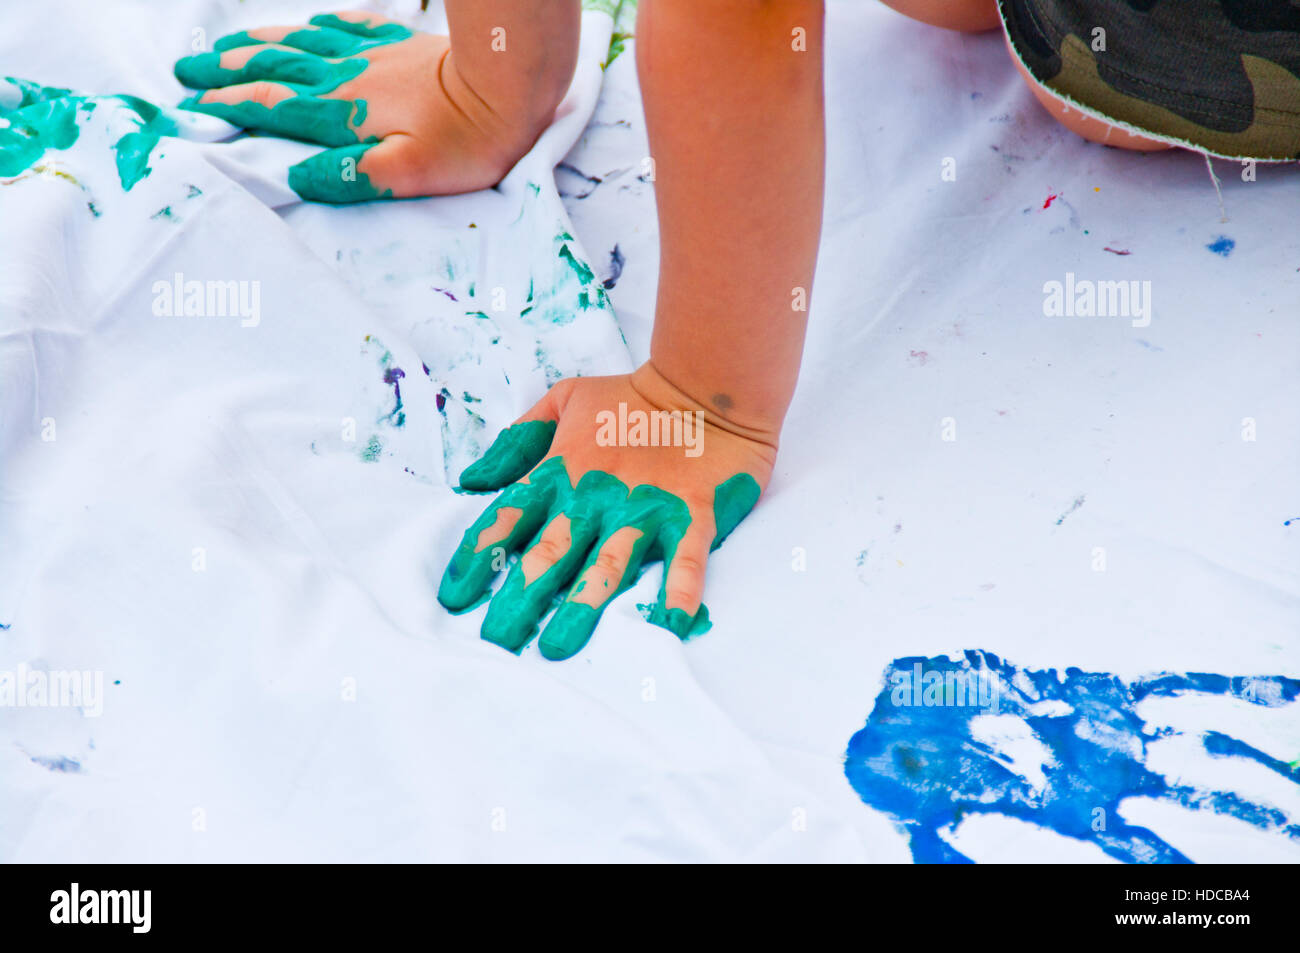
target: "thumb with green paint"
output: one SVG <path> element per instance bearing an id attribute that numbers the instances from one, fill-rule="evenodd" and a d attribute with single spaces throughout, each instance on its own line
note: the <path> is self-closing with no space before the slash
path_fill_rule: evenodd
<path id="1" fill-rule="evenodd" d="M 752 509 L 771 475 L 776 452 L 775 435 L 747 430 L 691 400 L 647 364 L 630 375 L 560 380 L 526 415 L 500 434 L 483 457 L 461 474 L 461 487 L 477 491 L 503 490 L 464 535 L 443 576 L 437 598 L 452 612 L 474 608 L 487 597 L 493 578 L 505 571 L 505 579 L 492 597 L 482 624 L 482 637 L 517 654 L 539 635 L 540 654 L 554 660 L 569 658 L 588 644 L 605 609 L 655 561 L 664 565 L 657 601 L 643 615 L 683 639 L 708 628 L 708 613 L 703 604 L 705 568 L 710 556 Z"/>

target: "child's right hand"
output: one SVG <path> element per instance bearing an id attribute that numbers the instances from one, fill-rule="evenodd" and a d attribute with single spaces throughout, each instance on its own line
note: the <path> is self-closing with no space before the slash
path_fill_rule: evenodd
<path id="1" fill-rule="evenodd" d="M 333 147 L 289 168 L 289 184 L 303 199 L 335 203 L 473 191 L 495 185 L 532 144 L 551 118 L 515 115 L 481 99 L 458 72 L 448 37 L 418 32 L 368 12 L 313 16 L 309 26 L 270 27 L 222 37 L 211 52 L 183 58 L 175 64 L 175 74 L 183 84 L 203 91 L 180 105 L 228 120 L 236 125 Z"/>

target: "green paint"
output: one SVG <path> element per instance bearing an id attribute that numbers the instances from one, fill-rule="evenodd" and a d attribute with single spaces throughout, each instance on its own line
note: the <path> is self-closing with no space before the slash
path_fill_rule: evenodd
<path id="1" fill-rule="evenodd" d="M 712 626 L 707 607 L 703 603 L 694 617 L 682 609 L 674 609 L 664 610 L 662 601 L 649 604 L 638 604 L 637 609 L 646 621 L 669 630 L 685 641 L 710 630 Z"/>
<path id="2" fill-rule="evenodd" d="M 376 462 L 380 457 L 383 447 L 381 439 L 376 435 L 372 435 L 366 445 L 359 452 L 360 459 L 364 462 Z"/>
<path id="3" fill-rule="evenodd" d="M 690 510 L 682 499 L 657 487 L 643 484 L 630 490 L 616 477 L 602 471 L 588 471 L 574 488 L 561 457 L 552 457 L 529 472 L 546 454 L 554 435 L 555 423 L 535 421 L 506 428 L 481 459 L 461 474 L 462 488 L 485 490 L 507 487 L 466 532 L 442 578 L 437 599 L 454 612 L 477 602 L 497 572 L 505 567 L 507 554 L 526 550 L 546 527 L 563 515 L 568 520 L 571 543 L 555 564 L 535 579 L 525 580 L 521 562 L 516 561 L 491 602 L 482 627 L 482 637 L 518 654 L 532 640 L 540 621 L 562 588 L 578 578 L 542 632 L 538 647 L 545 658 L 556 660 L 570 657 L 587 644 L 606 605 L 635 582 L 646 564 L 659 560 L 669 566 L 690 524 Z M 756 503 L 761 489 L 751 475 L 741 472 L 717 487 L 714 496 L 715 537 L 711 547 L 716 550 Z M 595 565 L 603 544 L 621 529 L 639 530 L 621 577 L 611 583 L 595 607 L 579 600 L 587 581 L 580 578 Z M 693 616 L 681 609 L 666 609 L 666 571 L 657 602 L 645 611 L 646 619 L 685 639 L 712 627 L 706 606 Z M 478 548 L 480 534 L 496 525 L 502 509 L 518 509 L 519 518 L 504 540 Z M 529 483 L 511 482 L 528 473 Z"/>
<path id="4" fill-rule="evenodd" d="M 386 189 L 381 193 L 371 181 L 368 175 L 359 170 L 361 159 L 374 144 L 370 143 L 323 151 L 290 167 L 288 173 L 289 186 L 304 200 L 336 204 L 343 204 L 394 197 L 391 189 Z"/>
<path id="5" fill-rule="evenodd" d="M 126 134 L 115 145 L 117 170 L 124 189 L 128 191 L 139 181 L 151 172 L 148 162 L 152 151 L 162 136 L 173 136 L 178 132 L 174 122 L 165 116 L 157 106 L 133 96 L 118 97 L 140 117 L 138 131 Z"/>
<path id="6" fill-rule="evenodd" d="M 325 99 L 302 93 L 277 102 L 271 109 L 249 100 L 233 104 L 200 102 L 201 93 L 180 102 L 180 108 L 212 115 L 238 126 L 266 131 L 281 136 L 335 147 L 356 144 L 361 141 L 355 130 L 347 123 L 356 108 L 352 100 Z"/>
<path id="7" fill-rule="evenodd" d="M 183 85 L 197 89 L 209 89 L 263 80 L 278 82 L 299 90 L 300 95 L 318 96 L 331 91 L 362 73 L 369 65 L 367 60 L 360 58 L 329 61 L 308 53 L 268 48 L 252 56 L 240 67 L 223 67 L 220 62 L 223 54 L 219 52 L 204 53 L 182 58 L 174 64 L 174 74 Z"/>
<path id="8" fill-rule="evenodd" d="M 312 27 L 288 33 L 279 44 L 295 48 L 290 50 L 268 48 L 253 55 L 239 68 L 224 68 L 220 62 L 223 51 L 265 43 L 242 32 L 219 39 L 212 52 L 181 58 L 173 69 L 178 80 L 189 87 L 204 90 L 255 81 L 271 81 L 287 87 L 295 94 L 269 107 L 248 100 L 232 104 L 202 102 L 203 92 L 182 101 L 181 107 L 215 116 L 242 127 L 333 147 L 289 168 L 289 186 L 305 200 L 339 204 L 393 197 L 390 189 L 381 191 L 357 168 L 366 151 L 379 140 L 372 136 L 363 139 L 358 131 L 368 115 L 368 102 L 363 99 L 332 98 L 330 94 L 365 71 L 370 62 L 360 53 L 412 37 L 410 29 L 391 23 L 370 27 L 327 14 L 311 18 Z"/>
<path id="9" fill-rule="evenodd" d="M 530 421 L 514 425 L 501 432 L 482 458 L 461 473 L 460 484 L 463 489 L 483 492 L 498 489 L 523 477 L 544 457 L 554 435 L 557 424 L 553 421 Z"/>
<path id="10" fill-rule="evenodd" d="M 563 244 L 559 252 L 559 257 L 567 263 L 577 276 L 582 285 L 590 285 L 594 280 L 594 274 L 589 266 L 575 257 L 567 244 Z"/>
<path id="11" fill-rule="evenodd" d="M 606 473 L 594 471 L 585 474 L 575 489 L 569 494 L 567 473 L 561 483 L 557 476 L 555 483 L 557 494 L 566 497 L 562 511 L 551 516 L 546 525 L 562 516 L 568 518 L 571 545 L 558 561 L 538 578 L 526 582 L 522 567 L 514 567 L 490 605 L 482 626 L 482 637 L 516 653 L 522 650 L 535 634 L 538 622 L 550 608 L 555 596 L 578 572 L 590 547 L 599 540 L 605 513 L 626 499 L 626 486 Z M 554 468 L 561 474 L 565 474 L 562 464 Z"/>
<path id="12" fill-rule="evenodd" d="M 17 106 L 0 110 L 0 177 L 16 176 L 31 167 L 49 150 L 66 150 L 76 142 L 80 134 L 79 117 L 93 114 L 99 101 L 71 94 L 70 89 L 46 87 L 25 80 L 5 77 L 20 92 Z M 175 135 L 176 125 L 155 105 L 131 95 L 104 97 L 124 107 L 137 128 L 118 139 L 114 145 L 117 172 L 123 189 L 128 191 L 151 171 L 148 165 L 151 153 L 161 136 Z"/>

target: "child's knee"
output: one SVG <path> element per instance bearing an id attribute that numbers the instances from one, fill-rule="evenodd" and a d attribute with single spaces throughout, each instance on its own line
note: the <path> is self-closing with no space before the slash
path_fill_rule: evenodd
<path id="1" fill-rule="evenodd" d="M 882 0 L 887 6 L 909 17 L 934 26 L 966 32 L 977 32 L 992 29 L 998 26 L 1000 21 L 997 9 L 997 0 Z"/>

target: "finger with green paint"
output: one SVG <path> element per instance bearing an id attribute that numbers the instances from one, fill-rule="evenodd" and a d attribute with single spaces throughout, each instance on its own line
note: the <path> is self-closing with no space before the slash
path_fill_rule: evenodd
<path id="1" fill-rule="evenodd" d="M 289 185 L 304 199 L 335 203 L 473 191 L 494 185 L 529 148 L 549 122 L 570 81 L 576 60 L 579 9 L 576 0 L 544 0 L 526 5 L 500 0 L 447 0 L 450 37 L 419 32 L 375 14 L 360 12 L 317 15 L 306 25 L 268 27 L 221 37 L 211 51 L 181 58 L 174 67 L 177 79 L 198 92 L 180 104 L 249 129 L 331 147 L 289 168 Z"/>
<path id="2" fill-rule="evenodd" d="M 462 488 L 482 491 L 505 489 L 465 534 L 442 579 L 438 599 L 454 612 L 475 606 L 483 599 L 494 575 L 509 566 L 505 581 L 492 597 L 482 627 L 483 638 L 518 653 L 535 637 L 543 617 L 556 606 L 538 641 L 542 656 L 556 660 L 570 657 L 585 647 L 606 607 L 637 580 L 646 565 L 660 560 L 666 565 L 657 600 L 646 618 L 684 638 L 709 626 L 702 600 L 706 560 L 754 505 L 771 472 L 776 448 L 757 435 L 739 432 L 686 398 L 647 365 L 631 375 L 561 380 L 528 414 L 499 435 L 485 455 L 461 475 Z M 626 419 L 656 419 L 679 424 L 680 440 L 619 440 L 609 425 L 621 411 Z M 520 555 L 512 566 L 506 557 Z"/>

